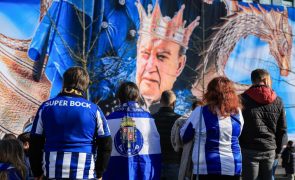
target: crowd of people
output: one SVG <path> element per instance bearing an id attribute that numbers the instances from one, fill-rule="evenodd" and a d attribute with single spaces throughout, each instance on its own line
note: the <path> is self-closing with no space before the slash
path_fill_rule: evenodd
<path id="1" fill-rule="evenodd" d="M 86 93 L 89 83 L 89 75 L 82 67 L 72 67 L 65 72 L 63 78 L 63 89 L 59 95 L 43 103 L 39 108 L 29 132 L 25 132 L 17 137 L 13 134 L 6 134 L 0 142 L 0 179 L 104 179 L 108 180 L 127 179 L 164 179 L 220 179 L 271 180 L 273 164 L 282 150 L 286 136 L 286 123 L 284 106 L 281 100 L 271 88 L 271 79 L 269 73 L 262 69 L 256 69 L 251 74 L 252 86 L 241 95 L 237 95 L 232 81 L 225 77 L 217 77 L 210 81 L 203 99 L 193 103 L 192 108 L 188 113 L 182 116 L 174 112 L 176 97 L 172 90 L 164 91 L 161 96 L 159 112 L 152 114 L 138 103 L 141 97 L 139 89 L 134 82 L 123 82 L 117 91 L 116 96 L 120 103 L 110 115 L 105 116 L 98 106 L 86 99 Z M 282 153 L 283 166 L 289 179 L 294 179 L 294 153 L 293 142 L 289 141 L 287 146 Z"/>

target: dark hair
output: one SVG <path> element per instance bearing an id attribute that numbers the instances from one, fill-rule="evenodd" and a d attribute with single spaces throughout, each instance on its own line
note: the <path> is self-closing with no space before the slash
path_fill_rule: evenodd
<path id="1" fill-rule="evenodd" d="M 138 101 L 139 99 L 139 90 L 136 84 L 132 82 L 123 82 L 120 86 L 116 94 L 116 96 L 120 101 L 120 103 L 125 103 L 129 101 Z"/>
<path id="2" fill-rule="evenodd" d="M 293 141 L 289 140 L 287 143 L 287 146 L 291 146 L 292 148 L 293 144 Z"/>
<path id="3" fill-rule="evenodd" d="M 20 174 L 23 180 L 26 176 L 26 167 L 24 163 L 24 152 L 22 146 L 18 140 L 14 139 L 7 139 L 5 140 L 1 140 L 0 143 L 0 162 L 7 163 L 11 164 L 14 168 L 18 169 L 17 170 Z M 0 171 L 0 179 L 8 179 L 7 174 L 8 173 L 4 171 Z"/>
<path id="4" fill-rule="evenodd" d="M 17 139 L 16 135 L 15 135 L 11 133 L 8 133 L 4 135 L 2 139 L 4 140 L 7 139 Z"/>
<path id="5" fill-rule="evenodd" d="M 176 98 L 175 93 L 171 90 L 165 90 L 167 91 L 163 91 L 161 97 L 160 101 L 161 105 L 166 106 L 167 106 L 167 107 L 172 105 L 176 100 Z"/>
<path id="6" fill-rule="evenodd" d="M 194 100 L 192 104 L 191 108 L 193 111 L 196 107 L 204 105 L 203 101 L 199 100 Z"/>
<path id="7" fill-rule="evenodd" d="M 89 83 L 89 76 L 86 70 L 81 67 L 77 66 L 75 66 L 66 70 L 66 71 L 63 75 L 63 88 L 72 89 L 78 90 L 84 92 L 87 90 Z"/>
<path id="8" fill-rule="evenodd" d="M 26 132 L 21 134 L 16 138 L 19 140 L 23 143 L 31 141 L 30 140 L 30 132 Z"/>
<path id="9" fill-rule="evenodd" d="M 224 116 L 228 116 L 231 114 L 237 114 L 238 112 L 238 108 L 242 106 L 241 105 L 240 100 L 235 91 L 235 89 L 233 83 L 228 78 L 221 76 L 223 77 L 217 77 L 211 80 L 208 85 L 207 87 L 207 91 L 204 96 L 204 101 L 209 107 L 210 111 L 216 114 L 217 114 L 216 109 L 217 107 L 219 110 L 221 115 Z"/>
<path id="10" fill-rule="evenodd" d="M 267 71 L 263 69 L 255 69 L 257 70 L 253 70 L 251 73 L 251 78 L 252 84 L 257 84 L 263 81 L 265 78 L 270 76 L 268 72 L 269 71 Z"/>

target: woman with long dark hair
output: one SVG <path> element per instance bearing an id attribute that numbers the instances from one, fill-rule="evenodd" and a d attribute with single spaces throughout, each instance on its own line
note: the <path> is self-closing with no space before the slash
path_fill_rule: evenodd
<path id="1" fill-rule="evenodd" d="M 193 168 L 193 173 L 200 179 L 216 179 L 220 178 L 225 179 L 239 179 L 241 174 L 242 164 L 241 152 L 238 140 L 242 130 L 243 124 L 243 118 L 241 112 L 241 106 L 239 98 L 236 93 L 232 82 L 227 77 L 216 77 L 208 83 L 207 91 L 204 96 L 204 101 L 207 105 L 198 107 L 194 110 L 187 121 L 181 129 L 180 133 L 184 144 L 192 140 L 194 142 L 192 159 L 194 167 Z"/>
<path id="2" fill-rule="evenodd" d="M 22 180 L 27 179 L 26 174 L 26 168 L 24 160 L 24 154 L 23 149 L 19 141 L 15 139 L 9 139 L 5 140 L 0 140 L 0 180 Z"/>

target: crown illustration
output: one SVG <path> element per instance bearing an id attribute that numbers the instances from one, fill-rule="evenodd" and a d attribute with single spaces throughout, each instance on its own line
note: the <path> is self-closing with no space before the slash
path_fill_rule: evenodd
<path id="1" fill-rule="evenodd" d="M 183 12 L 186 5 L 182 5 L 180 9 L 177 13 L 172 19 L 167 16 L 163 17 L 161 13 L 160 7 L 157 0 L 154 8 L 151 14 L 152 8 L 151 4 L 148 5 L 148 9 L 147 14 L 139 0 L 136 4 L 139 13 L 140 21 L 140 27 L 139 34 L 145 34 L 155 36 L 163 39 L 172 41 L 182 46 L 187 49 L 188 45 L 189 39 L 195 27 L 199 25 L 200 16 L 199 16 L 185 28 L 186 21 L 183 21 Z"/>

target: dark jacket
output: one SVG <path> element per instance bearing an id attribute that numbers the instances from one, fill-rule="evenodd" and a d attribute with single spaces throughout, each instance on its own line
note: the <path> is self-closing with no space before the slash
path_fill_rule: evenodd
<path id="1" fill-rule="evenodd" d="M 283 150 L 282 155 L 282 167 L 284 167 L 286 171 L 287 174 L 293 174 L 295 173 L 294 168 L 295 170 L 295 163 L 294 159 L 295 153 L 295 148 L 293 147 L 287 147 Z"/>
<path id="2" fill-rule="evenodd" d="M 162 162 L 165 163 L 174 163 L 178 164 L 180 160 L 180 156 L 179 153 L 176 153 L 173 148 L 171 142 L 171 130 L 174 123 L 176 119 L 177 119 L 181 116 L 179 114 L 175 113 L 173 109 L 169 107 L 161 107 L 158 112 L 153 115 L 154 120 L 155 118 L 155 123 L 157 127 L 157 129 L 160 135 L 160 140 L 162 156 Z"/>
<path id="3" fill-rule="evenodd" d="M 242 94 L 241 97 L 243 108 L 242 112 L 244 119 L 244 126 L 240 138 L 240 143 L 241 147 L 245 149 L 263 151 L 276 150 L 277 155 L 281 151 L 282 147 L 282 142 L 284 137 L 286 133 L 286 125 L 285 110 L 282 101 L 271 88 L 263 85 L 259 85 L 257 86 L 253 86 Z"/>

